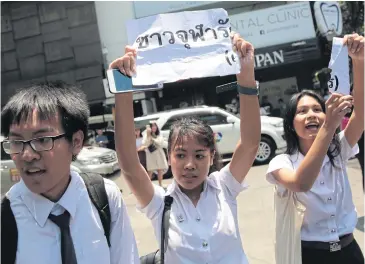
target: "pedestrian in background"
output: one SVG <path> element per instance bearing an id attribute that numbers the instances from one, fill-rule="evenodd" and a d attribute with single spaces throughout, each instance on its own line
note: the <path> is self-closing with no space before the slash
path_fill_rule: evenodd
<path id="1" fill-rule="evenodd" d="M 164 139 L 160 133 L 159 129 L 156 123 L 154 122 L 146 126 L 146 133 L 143 138 L 143 144 L 146 148 L 145 152 L 146 154 L 146 165 L 149 176 L 151 180 L 154 172 L 157 171 L 157 175 L 159 186 L 163 187 L 162 183 L 163 175 L 168 171 L 168 165 L 164 150 L 163 149 L 164 143 Z"/>
<path id="2" fill-rule="evenodd" d="M 95 132 L 97 132 L 97 136 L 95 137 L 95 141 L 98 146 L 101 147 L 106 147 L 108 143 L 108 139 L 107 136 L 105 136 L 102 129 L 99 129 Z"/>
<path id="3" fill-rule="evenodd" d="M 286 112 L 286 108 L 287 108 L 285 103 L 284 102 L 282 98 L 279 98 L 278 101 L 279 109 L 280 113 L 280 117 L 282 118 L 284 117 Z"/>
<path id="4" fill-rule="evenodd" d="M 136 147 L 138 154 L 139 159 L 141 164 L 142 164 L 145 169 L 147 169 L 146 166 L 146 153 L 145 151 L 147 147 L 143 145 L 143 137 L 141 133 L 141 129 L 137 127 L 135 129 L 136 143 Z"/>

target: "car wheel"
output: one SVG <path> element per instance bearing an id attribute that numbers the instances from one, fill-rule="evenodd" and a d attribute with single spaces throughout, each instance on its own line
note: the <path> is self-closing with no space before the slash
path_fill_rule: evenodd
<path id="1" fill-rule="evenodd" d="M 275 147 L 275 142 L 270 138 L 266 137 L 262 137 L 260 142 L 258 150 L 255 161 L 256 164 L 259 165 L 268 163 L 273 157 L 275 155 L 276 145 Z"/>

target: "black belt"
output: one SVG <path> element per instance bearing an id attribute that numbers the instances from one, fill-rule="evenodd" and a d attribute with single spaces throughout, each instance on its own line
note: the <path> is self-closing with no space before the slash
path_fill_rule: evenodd
<path id="1" fill-rule="evenodd" d="M 341 237 L 340 236 L 340 241 L 332 242 L 327 242 L 307 241 L 301 241 L 301 244 L 303 248 L 309 248 L 325 250 L 332 252 L 338 251 L 347 246 L 354 240 L 353 233 L 345 235 Z"/>

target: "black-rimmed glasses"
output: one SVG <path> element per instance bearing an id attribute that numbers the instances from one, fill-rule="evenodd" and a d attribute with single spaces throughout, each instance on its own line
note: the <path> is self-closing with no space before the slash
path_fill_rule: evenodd
<path id="1" fill-rule="evenodd" d="M 54 146 L 54 141 L 65 136 L 65 134 L 66 133 L 55 136 L 48 136 L 36 138 L 29 140 L 4 140 L 2 144 L 4 151 L 8 154 L 16 154 L 21 153 L 24 149 L 25 144 L 29 144 L 34 151 L 39 152 L 52 150 Z"/>

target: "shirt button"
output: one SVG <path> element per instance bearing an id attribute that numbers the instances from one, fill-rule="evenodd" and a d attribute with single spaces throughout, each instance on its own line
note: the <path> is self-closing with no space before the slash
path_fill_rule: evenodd
<path id="1" fill-rule="evenodd" d="M 326 200 L 331 201 L 332 201 L 332 198 L 330 197 Z"/>
<path id="2" fill-rule="evenodd" d="M 331 233 L 335 233 L 336 231 L 337 230 L 333 229 L 332 228 Z"/>
<path id="3" fill-rule="evenodd" d="M 332 213 L 331 218 L 334 218 L 336 216 L 333 214 Z"/>
<path id="4" fill-rule="evenodd" d="M 204 248 L 208 246 L 208 243 L 205 241 L 203 241 L 202 245 Z"/>
<path id="5" fill-rule="evenodd" d="M 324 185 L 324 181 L 321 181 L 320 184 L 323 185 Z"/>
<path id="6" fill-rule="evenodd" d="M 197 223 L 198 222 L 201 220 L 199 216 L 196 218 Z"/>

